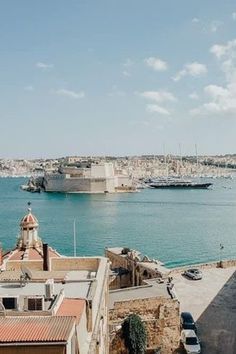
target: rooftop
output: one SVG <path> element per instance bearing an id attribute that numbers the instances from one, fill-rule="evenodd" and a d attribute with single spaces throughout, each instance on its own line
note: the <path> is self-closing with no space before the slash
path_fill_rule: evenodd
<path id="1" fill-rule="evenodd" d="M 24 259 L 22 258 L 29 260 L 43 260 L 43 254 L 42 249 L 38 248 L 32 248 L 25 250 L 27 249 L 19 249 L 17 248 L 4 255 L 4 260 L 6 259 L 9 261 L 18 261 Z M 50 247 L 49 248 L 49 257 L 61 257 L 59 253 Z"/>
<path id="2" fill-rule="evenodd" d="M 32 296 L 36 294 L 39 295 L 45 295 L 45 282 L 38 282 L 30 281 L 22 287 L 19 282 L 15 282 L 9 283 L 4 282 L 0 283 L 0 295 L 18 296 L 23 295 L 27 296 Z M 92 280 L 84 281 L 77 281 L 67 282 L 59 282 L 54 284 L 54 294 L 59 294 L 61 290 L 64 290 L 65 297 L 72 298 L 88 298 L 90 288 L 93 281 Z"/>
<path id="3" fill-rule="evenodd" d="M 86 304 L 86 301 L 82 299 L 74 299 L 64 298 L 56 314 L 58 316 L 74 316 L 76 317 L 76 321 L 79 322 L 80 319 Z"/>
<path id="4" fill-rule="evenodd" d="M 159 283 L 158 279 L 154 279 L 150 280 L 145 280 L 146 285 L 115 290 L 110 291 L 109 296 L 109 309 L 115 308 L 114 307 L 115 302 L 127 301 L 139 299 L 145 299 L 149 298 L 160 297 L 171 298 L 167 288 L 167 282 Z"/>
<path id="5" fill-rule="evenodd" d="M 58 316 L 48 317 L 40 317 L 36 316 L 34 317 L 0 317 L 0 344 L 7 343 L 30 342 L 66 342 L 70 335 L 75 322 L 75 318 L 70 316 L 66 316 L 62 317 Z"/>

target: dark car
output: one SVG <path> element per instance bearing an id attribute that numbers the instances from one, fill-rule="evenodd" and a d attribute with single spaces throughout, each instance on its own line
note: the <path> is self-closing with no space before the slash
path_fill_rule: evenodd
<path id="1" fill-rule="evenodd" d="M 197 330 L 195 322 L 191 314 L 192 313 L 187 312 L 183 312 L 182 311 L 180 320 L 181 324 L 181 329 L 185 329 L 185 330 L 187 329 L 194 330 L 196 334 L 197 332 Z"/>

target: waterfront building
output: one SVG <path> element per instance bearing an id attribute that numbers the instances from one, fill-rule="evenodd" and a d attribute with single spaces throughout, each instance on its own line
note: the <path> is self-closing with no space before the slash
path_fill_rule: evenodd
<path id="1" fill-rule="evenodd" d="M 46 192 L 56 192 L 79 193 L 103 193 L 126 192 L 130 192 L 135 190 L 132 178 L 131 179 L 128 175 L 116 174 L 112 163 L 99 163 L 81 162 L 76 165 L 60 167 L 57 172 L 49 173 L 45 173 L 43 180 L 43 186 Z"/>
<path id="2" fill-rule="evenodd" d="M 111 267 L 109 301 L 109 318 L 110 354 L 122 354 L 127 353 L 127 349 L 125 348 L 122 330 L 122 324 L 127 317 L 132 313 L 138 314 L 141 318 L 147 330 L 147 353 L 154 353 L 159 347 L 162 354 L 171 354 L 179 347 L 180 323 L 180 309 L 179 302 L 175 293 L 174 287 L 169 276 L 169 270 L 164 267 L 159 261 L 150 259 L 146 256 L 141 257 L 139 252 L 125 248 L 115 247 L 117 248 L 109 248 L 105 250 L 106 257 L 111 261 Z"/>
<path id="3" fill-rule="evenodd" d="M 0 263 L 0 324 L 1 328 L 0 335 L 0 353 L 33 353 L 68 354 L 108 354 L 108 287 L 109 265 L 108 260 L 103 257 L 64 257 L 47 245 L 43 243 L 38 233 L 39 224 L 37 219 L 29 209 L 27 214 L 23 217 L 20 223 L 20 234 L 18 238 L 16 247 L 11 251 L 6 253 L 1 252 Z"/>
<path id="4" fill-rule="evenodd" d="M 111 264 L 111 268 L 113 271 L 111 275 L 110 285 L 110 289 L 117 289 L 126 287 L 130 287 L 142 285 L 143 281 L 147 279 L 158 278 L 163 278 L 167 277 L 170 271 L 165 267 L 163 265 L 159 260 L 151 259 L 147 256 L 141 256 L 140 252 L 128 248 L 116 247 L 111 248 L 105 248 L 105 256 L 110 260 Z"/>

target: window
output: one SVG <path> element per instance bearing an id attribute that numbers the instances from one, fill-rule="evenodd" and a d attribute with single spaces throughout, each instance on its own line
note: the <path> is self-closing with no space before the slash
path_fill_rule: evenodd
<path id="1" fill-rule="evenodd" d="M 41 298 L 28 298 L 28 310 L 31 311 L 38 311 L 43 310 L 43 299 Z"/>
<path id="2" fill-rule="evenodd" d="M 4 307 L 6 310 L 15 309 L 17 308 L 17 298 L 13 297 L 4 297 L 6 298 L 2 298 L 2 302 Z"/>

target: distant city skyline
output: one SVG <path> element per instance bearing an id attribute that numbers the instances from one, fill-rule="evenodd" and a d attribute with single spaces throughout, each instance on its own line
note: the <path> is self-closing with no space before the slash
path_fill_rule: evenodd
<path id="1" fill-rule="evenodd" d="M 199 155 L 210 155 L 236 153 L 236 1 L 205 0 L 195 1 L 181 0 L 177 3 L 170 0 L 149 0 L 145 1 L 123 0 L 103 0 L 96 2 L 89 0 L 54 0 L 48 1 L 12 0 L 0 3 L 0 69 L 1 73 L 0 90 L 1 95 L 0 114 L 1 133 L 0 146 L 0 158 L 50 158 L 74 155 L 105 155 L 120 156 L 170 153 L 179 154 L 179 143 L 183 155 L 194 155 L 196 143 Z"/>

